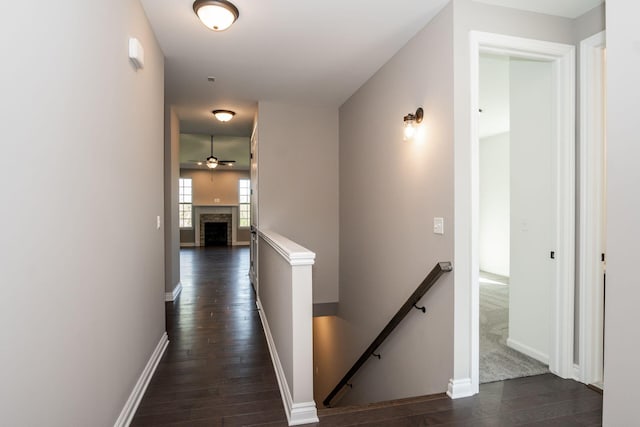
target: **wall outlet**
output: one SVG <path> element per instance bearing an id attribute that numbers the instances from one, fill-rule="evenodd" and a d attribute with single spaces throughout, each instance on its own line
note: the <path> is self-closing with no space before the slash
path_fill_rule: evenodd
<path id="1" fill-rule="evenodd" d="M 433 222 L 433 233 L 436 234 L 443 235 L 444 233 L 444 219 L 441 217 L 434 217 Z"/>
<path id="2" fill-rule="evenodd" d="M 214 198 L 214 203 L 220 203 L 220 198 Z"/>

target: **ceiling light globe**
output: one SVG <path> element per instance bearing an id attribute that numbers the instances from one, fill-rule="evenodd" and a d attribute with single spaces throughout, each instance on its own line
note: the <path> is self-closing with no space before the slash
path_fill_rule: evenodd
<path id="1" fill-rule="evenodd" d="M 215 31 L 223 31 L 230 27 L 237 19 L 239 15 L 237 8 L 231 3 L 225 0 L 197 0 L 193 5 L 194 11 L 205 26 Z"/>
<path id="2" fill-rule="evenodd" d="M 235 115 L 235 112 L 228 110 L 215 110 L 211 113 L 213 113 L 217 120 L 223 122 L 227 122 L 231 120 Z"/>
<path id="3" fill-rule="evenodd" d="M 211 156 L 207 158 L 206 166 L 211 169 L 213 169 L 217 167 L 218 165 L 218 160 L 216 157 L 212 156 Z"/>

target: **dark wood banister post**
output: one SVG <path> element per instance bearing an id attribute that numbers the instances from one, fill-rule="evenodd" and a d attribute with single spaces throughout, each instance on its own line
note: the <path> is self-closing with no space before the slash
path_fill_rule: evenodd
<path id="1" fill-rule="evenodd" d="M 326 407 L 330 406 L 331 401 L 340 391 L 363 365 L 403 319 L 424 295 L 436 282 L 443 273 L 452 271 L 452 266 L 450 262 L 439 262 L 431 271 L 410 297 L 407 300 L 385 327 L 364 352 L 340 381 L 322 402 Z"/>

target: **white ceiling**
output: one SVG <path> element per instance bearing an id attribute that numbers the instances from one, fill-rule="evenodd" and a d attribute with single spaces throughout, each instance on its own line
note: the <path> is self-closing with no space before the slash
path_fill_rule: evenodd
<path id="1" fill-rule="evenodd" d="M 165 56 L 166 96 L 168 103 L 175 106 L 183 132 L 222 135 L 249 136 L 258 100 L 332 106 L 338 107 L 438 13 L 448 0 L 395 0 L 391 1 L 359 0 L 232 0 L 240 12 L 239 20 L 225 32 L 213 32 L 200 23 L 192 8 L 193 0 L 141 0 Z M 233 121 L 224 124 L 214 121 L 210 112 L 214 109 L 230 109 L 238 112 Z M 215 83 L 208 83 L 207 76 L 215 76 Z"/>
<path id="2" fill-rule="evenodd" d="M 238 21 L 225 32 L 213 32 L 200 23 L 192 8 L 193 0 L 141 0 L 165 56 L 166 102 L 174 106 L 181 119 L 181 132 L 222 136 L 250 136 L 258 100 L 338 107 L 440 11 L 449 0 L 396 0 L 392 2 L 379 0 L 232 0 L 241 13 Z M 574 18 L 601 4 L 603 0 L 474 0 L 485 3 Z M 238 114 L 231 122 L 221 123 L 213 120 L 212 109 L 232 109 Z M 208 75 L 217 78 L 213 84 L 207 81 Z"/>
<path id="3" fill-rule="evenodd" d="M 565 17 L 574 19 L 580 16 L 604 2 L 604 0 L 473 0 L 478 2 L 519 9 L 545 14 Z"/>

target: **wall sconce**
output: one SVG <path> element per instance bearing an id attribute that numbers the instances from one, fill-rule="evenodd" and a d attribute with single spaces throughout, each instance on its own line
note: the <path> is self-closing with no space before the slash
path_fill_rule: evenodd
<path id="1" fill-rule="evenodd" d="M 413 138 L 417 125 L 421 123 L 423 119 L 424 113 L 423 108 L 419 107 L 414 114 L 410 113 L 404 117 L 404 140 L 409 140 Z"/>

